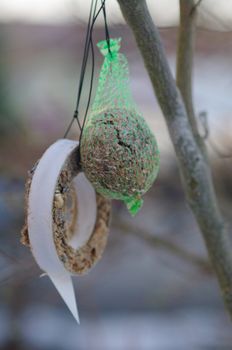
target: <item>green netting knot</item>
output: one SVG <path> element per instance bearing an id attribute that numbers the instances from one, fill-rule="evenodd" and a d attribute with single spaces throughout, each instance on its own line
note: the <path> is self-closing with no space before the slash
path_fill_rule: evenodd
<path id="1" fill-rule="evenodd" d="M 99 41 L 101 42 L 97 43 L 97 47 L 98 47 L 103 56 L 112 55 L 113 55 L 119 51 L 121 46 L 121 38 L 116 38 L 118 39 L 109 39 L 109 43 L 107 40 Z M 109 50 L 110 47 L 110 52 Z"/>
<path id="2" fill-rule="evenodd" d="M 99 193 L 108 198 L 123 200 L 131 214 L 135 215 L 142 205 L 143 202 L 141 198 L 151 186 L 157 176 L 159 168 L 159 152 L 155 137 L 144 119 L 138 110 L 131 93 L 129 82 L 128 62 L 125 56 L 119 52 L 120 44 L 120 39 L 111 39 L 109 43 L 110 45 L 110 51 L 107 41 L 102 41 L 97 45 L 104 56 L 104 61 L 101 69 L 95 98 L 91 110 L 84 127 L 80 144 L 81 160 L 83 169 L 88 179 Z"/>
<path id="3" fill-rule="evenodd" d="M 129 211 L 132 216 L 135 216 L 142 206 L 143 204 L 143 200 L 140 198 L 133 197 L 129 197 L 125 199 L 124 198 L 124 203 L 125 203 Z"/>

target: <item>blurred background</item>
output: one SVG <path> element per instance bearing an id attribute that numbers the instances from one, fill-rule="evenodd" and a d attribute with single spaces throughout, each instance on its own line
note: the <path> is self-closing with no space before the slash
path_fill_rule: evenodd
<path id="1" fill-rule="evenodd" d="M 88 275 L 74 279 L 82 326 L 77 325 L 53 286 L 47 277 L 39 278 L 41 272 L 36 266 L 28 249 L 20 245 L 20 233 L 24 220 L 24 186 L 27 172 L 48 146 L 63 136 L 74 111 L 86 29 L 86 23 L 90 2 L 74 0 L 49 0 L 42 2 L 0 0 L 0 7 L 0 349 L 26 349 L 135 350 L 139 349 L 170 350 L 223 350 L 232 349 L 232 337 L 230 320 L 223 307 L 217 282 L 209 266 L 204 243 L 184 198 L 175 157 L 166 126 L 132 35 L 121 16 L 116 0 L 106 0 L 111 37 L 122 37 L 122 49 L 129 61 L 132 90 L 136 101 L 157 138 L 161 154 L 161 168 L 157 181 L 145 197 L 144 206 L 135 218 L 131 218 L 124 205 L 119 202 L 113 202 L 113 219 L 107 248 L 101 261 Z M 204 121 L 208 121 L 209 136 L 207 142 L 213 174 L 221 208 L 231 231 L 232 187 L 231 175 L 232 137 L 232 31 L 232 1 L 220 1 L 202 0 L 199 11 L 194 68 L 194 100 L 196 112 L 199 117 L 199 126 L 204 134 Z M 174 74 L 178 18 L 178 1 L 153 1 L 147 1 L 153 17 L 160 28 L 160 32 L 171 67 Z M 104 38 L 103 21 L 100 17 L 94 31 L 94 43 Z M 96 47 L 95 51 L 96 63 L 94 90 L 102 59 Z M 88 70 L 81 108 L 84 110 L 88 93 Z M 75 123 L 69 137 L 77 140 L 78 130 Z"/>

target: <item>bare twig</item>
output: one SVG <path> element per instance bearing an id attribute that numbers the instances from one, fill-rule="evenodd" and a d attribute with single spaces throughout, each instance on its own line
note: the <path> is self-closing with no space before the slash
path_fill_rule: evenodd
<path id="1" fill-rule="evenodd" d="M 192 91 L 193 81 L 192 83 L 193 71 L 193 60 L 194 54 L 195 38 L 197 11 L 196 11 L 202 1 L 203 0 L 198 0 L 195 4 L 195 0 L 179 0 L 180 8 L 180 21 L 177 50 L 176 79 L 177 85 L 181 93 L 186 109 L 190 124 L 197 142 L 204 152 L 205 153 L 204 141 L 209 137 L 209 129 L 207 115 L 205 112 L 200 113 L 199 118 L 204 129 L 204 136 L 200 135 L 198 130 L 196 117 L 194 111 Z M 232 154 L 226 154 L 219 150 L 212 140 L 208 140 L 209 144 L 213 150 L 220 158 L 224 159 L 231 158 Z"/>
<path id="2" fill-rule="evenodd" d="M 176 82 L 182 96 L 185 106 L 187 112 L 187 116 L 192 129 L 193 134 L 198 145 L 202 151 L 202 155 L 206 155 L 206 151 L 204 141 L 205 139 L 199 134 L 197 119 L 194 110 L 192 89 L 193 85 L 193 63 L 195 43 L 196 30 L 197 8 L 200 4 L 200 0 L 195 4 L 195 0 L 179 0 L 180 8 L 180 23 L 179 28 L 177 49 L 176 70 Z"/>
<path id="3" fill-rule="evenodd" d="M 203 0 L 198 0 L 192 7 L 191 12 L 190 10 L 190 15 L 191 15 L 195 14 L 193 13 L 196 12 L 197 9 L 200 5 Z"/>
<path id="4" fill-rule="evenodd" d="M 170 70 L 158 32 L 153 22 L 147 7 L 145 0 L 118 0 L 120 7 L 125 18 L 132 30 L 142 55 L 160 105 L 163 112 L 176 153 L 187 200 L 197 221 L 205 241 L 211 262 L 212 266 L 215 271 L 220 285 L 226 307 L 232 318 L 232 251 L 227 229 L 223 220 L 218 206 L 212 181 L 211 172 L 202 150 L 197 141 L 185 107 Z"/>
<path id="5" fill-rule="evenodd" d="M 191 127 L 196 137 L 198 137 L 198 130 L 194 110 L 192 99 L 192 81 L 193 59 L 193 55 L 195 40 L 195 33 L 196 11 L 193 11 L 194 6 L 194 0 L 179 0 L 180 8 L 180 23 L 178 37 L 177 53 L 176 68 L 176 82 L 181 94 L 186 107 L 187 113 Z"/>
<path id="6" fill-rule="evenodd" d="M 145 230 L 141 230 L 130 224 L 123 222 L 123 223 L 119 220 L 115 220 L 114 225 L 115 228 L 118 229 L 124 233 L 132 235 L 142 240 L 149 245 L 149 247 L 162 249 L 183 260 L 188 263 L 196 265 L 199 268 L 204 272 L 208 273 L 212 273 L 211 266 L 207 260 L 193 253 L 188 251 L 176 244 L 166 239 L 153 235 Z"/>

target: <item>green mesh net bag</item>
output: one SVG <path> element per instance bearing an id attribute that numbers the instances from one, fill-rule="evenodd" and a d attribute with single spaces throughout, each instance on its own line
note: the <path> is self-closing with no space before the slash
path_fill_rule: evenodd
<path id="1" fill-rule="evenodd" d="M 97 90 L 93 105 L 83 130 L 80 145 L 81 163 L 84 171 L 88 179 L 99 193 L 106 197 L 114 199 L 123 200 L 126 204 L 131 214 L 135 215 L 142 205 L 142 196 L 151 186 L 157 175 L 159 168 L 159 152 L 155 138 L 146 122 L 139 112 L 133 100 L 129 85 L 129 80 L 128 63 L 126 58 L 123 54 L 119 53 L 121 39 L 111 39 L 109 44 L 110 52 L 106 41 L 101 41 L 97 45 L 105 58 L 101 68 Z"/>

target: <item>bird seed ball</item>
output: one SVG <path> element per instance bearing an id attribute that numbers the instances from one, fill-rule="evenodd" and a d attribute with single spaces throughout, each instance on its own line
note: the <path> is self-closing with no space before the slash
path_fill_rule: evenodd
<path id="1" fill-rule="evenodd" d="M 108 198 L 124 200 L 130 198 L 140 198 L 151 186 L 157 175 L 159 167 L 159 152 L 155 138 L 153 134 L 145 121 L 136 111 L 116 108 L 107 109 L 97 114 L 92 114 L 84 127 L 80 145 L 81 163 L 83 169 L 87 177 L 95 188 L 97 192 Z"/>

